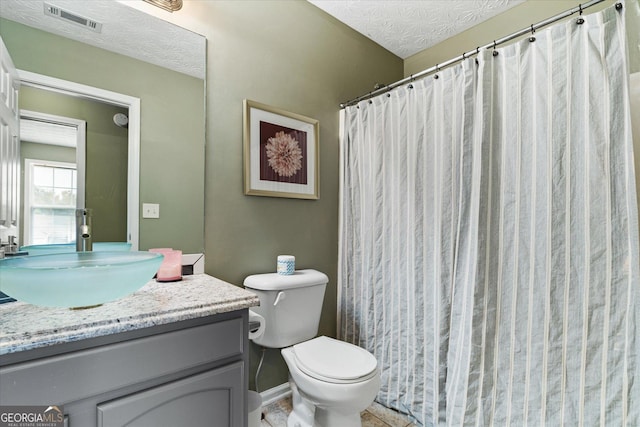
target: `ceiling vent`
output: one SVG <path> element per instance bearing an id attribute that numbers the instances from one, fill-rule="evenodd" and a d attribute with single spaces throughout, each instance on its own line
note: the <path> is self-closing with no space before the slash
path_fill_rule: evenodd
<path id="1" fill-rule="evenodd" d="M 102 24 L 98 22 L 61 8 L 45 2 L 44 5 L 44 14 L 50 16 L 55 17 L 81 26 L 91 30 L 99 33 L 101 32 Z"/>

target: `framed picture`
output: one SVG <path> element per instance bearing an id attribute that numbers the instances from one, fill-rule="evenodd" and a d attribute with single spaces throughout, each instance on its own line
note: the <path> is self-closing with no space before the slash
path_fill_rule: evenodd
<path id="1" fill-rule="evenodd" d="M 253 101 L 244 100 L 244 191 L 246 195 L 308 199 L 319 199 L 319 121 Z"/>

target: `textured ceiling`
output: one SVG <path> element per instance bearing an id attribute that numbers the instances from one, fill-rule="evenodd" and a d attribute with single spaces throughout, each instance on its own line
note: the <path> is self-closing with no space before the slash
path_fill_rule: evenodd
<path id="1" fill-rule="evenodd" d="M 0 0 L 0 16 L 33 27 L 200 78 L 205 78 L 206 39 L 200 35 L 143 12 L 137 4 L 143 0 L 47 0 L 48 3 L 102 23 L 102 30 L 99 34 L 75 24 L 45 15 L 43 0 Z M 442 41 L 514 6 L 526 0 L 313 0 L 308 1 L 379 44 L 403 59 Z"/>
<path id="2" fill-rule="evenodd" d="M 512 7 L 526 0 L 394 0 L 390 1 L 368 0 L 307 0 L 310 2 L 403 59 L 432 46 Z"/>
<path id="3" fill-rule="evenodd" d="M 77 24 L 46 15 L 44 15 L 44 0 L 0 0 L 0 16 L 7 19 L 91 45 L 203 79 L 205 79 L 206 38 L 202 36 L 128 6 L 123 2 L 112 0 L 47 0 L 48 3 L 103 24 L 101 32 L 97 33 Z"/>

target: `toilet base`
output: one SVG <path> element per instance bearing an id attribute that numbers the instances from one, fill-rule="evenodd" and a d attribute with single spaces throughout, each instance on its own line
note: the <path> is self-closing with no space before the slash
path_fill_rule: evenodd
<path id="1" fill-rule="evenodd" d="M 362 427 L 361 418 L 359 413 L 346 415 L 331 411 L 328 411 L 321 408 L 316 408 L 314 427 L 331 427 L 335 426 L 348 427 Z"/>
<path id="2" fill-rule="evenodd" d="M 287 427 L 362 427 L 360 413 L 350 414 L 347 415 L 317 407 L 310 402 L 301 395 L 296 384 L 290 379 L 289 383 L 292 391 L 292 403 L 293 409 L 287 420 Z"/>
<path id="3" fill-rule="evenodd" d="M 287 419 L 287 427 L 314 427 L 315 406 L 300 395 L 297 385 L 290 379 L 289 383 L 292 393 L 292 403 L 293 409 Z"/>

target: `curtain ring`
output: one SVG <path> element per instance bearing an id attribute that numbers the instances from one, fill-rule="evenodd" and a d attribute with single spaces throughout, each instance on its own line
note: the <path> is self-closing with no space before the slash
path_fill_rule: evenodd
<path id="1" fill-rule="evenodd" d="M 576 21 L 577 24 L 580 25 L 584 24 L 585 20 L 582 17 L 583 11 L 582 4 L 579 4 L 579 14 L 580 16 Z"/>
<path id="2" fill-rule="evenodd" d="M 615 5 L 616 10 L 622 10 L 623 6 L 623 4 L 619 2 Z"/>
<path id="3" fill-rule="evenodd" d="M 532 23 L 531 25 L 531 35 L 528 40 L 530 41 L 528 42 L 533 42 L 537 39 L 532 35 L 535 33 L 535 29 Z"/>

